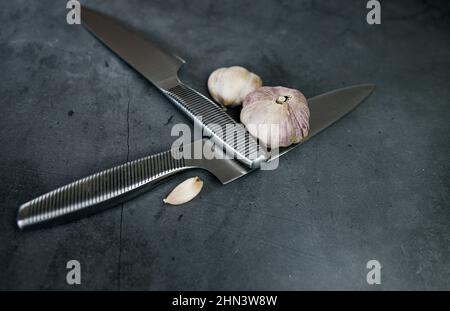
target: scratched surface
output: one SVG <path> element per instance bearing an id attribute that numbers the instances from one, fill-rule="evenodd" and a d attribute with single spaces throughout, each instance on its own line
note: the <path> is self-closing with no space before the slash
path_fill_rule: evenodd
<path id="1" fill-rule="evenodd" d="M 276 172 L 256 172 L 224 187 L 212 176 L 202 171 L 187 172 L 130 202 L 89 218 L 45 230 L 21 232 L 14 226 L 18 205 L 47 191 L 99 170 L 169 148 L 173 139 L 170 135 L 171 125 L 187 120 L 148 83 L 80 27 L 65 24 L 65 1 L 18 1 L 0 2 L 0 78 L 0 289 L 119 289 L 123 290 L 322 289 L 388 290 L 393 289 L 450 289 L 450 102 L 449 74 L 450 70 L 450 9 L 447 1 L 383 1 L 382 25 L 367 26 L 365 1 L 332 2 L 326 1 L 217 1 L 84 1 L 89 5 L 120 18 L 164 42 L 188 61 L 180 75 L 184 81 L 206 94 L 207 75 L 217 67 L 241 64 L 260 74 L 266 85 L 281 85 L 298 88 L 309 96 L 356 83 L 374 82 L 378 89 L 363 105 L 334 126 L 282 159 Z M 163 206 L 162 199 L 177 183 L 196 174 L 205 180 L 205 186 L 200 196 L 188 204 L 178 207 Z M 74 288 L 66 284 L 66 262 L 73 258 L 81 262 L 82 284 Z M 366 263 L 373 258 L 382 263 L 382 285 L 370 287 L 366 282 Z"/>

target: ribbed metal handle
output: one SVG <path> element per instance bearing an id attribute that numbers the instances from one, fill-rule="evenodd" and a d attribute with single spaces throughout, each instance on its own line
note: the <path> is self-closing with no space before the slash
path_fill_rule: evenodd
<path id="1" fill-rule="evenodd" d="M 231 155 L 249 167 L 252 168 L 258 167 L 261 162 L 267 160 L 269 156 L 265 151 L 259 148 L 257 142 L 241 124 L 239 124 L 221 108 L 216 104 L 200 93 L 181 83 L 163 91 L 167 96 L 201 127 L 203 128 L 206 135 L 211 137 L 214 142 L 222 147 Z"/>
<path id="2" fill-rule="evenodd" d="M 63 222 L 79 218 L 85 215 L 94 213 L 115 205 L 129 199 L 148 189 L 162 179 L 184 169 L 191 168 L 185 162 L 178 150 L 172 150 L 143 158 L 94 174 L 42 195 L 20 206 L 17 219 L 18 226 L 22 229 Z"/>

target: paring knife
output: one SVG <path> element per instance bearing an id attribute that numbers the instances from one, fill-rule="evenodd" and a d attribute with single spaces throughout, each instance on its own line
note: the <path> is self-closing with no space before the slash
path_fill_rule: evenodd
<path id="1" fill-rule="evenodd" d="M 254 143 L 246 131 L 237 133 L 247 148 L 238 149 L 240 145 L 227 145 L 223 137 L 214 134 L 214 129 L 208 129 L 208 125 L 213 123 L 223 125 L 236 122 L 217 105 L 204 96 L 182 84 L 176 74 L 179 68 L 184 62 L 179 58 L 164 52 L 131 29 L 124 26 L 119 22 L 102 14 L 89 9 L 82 8 L 82 20 L 91 31 L 156 86 L 210 135 L 210 139 L 205 139 L 192 143 L 210 144 L 210 148 L 203 148 L 217 154 L 215 158 L 205 154 L 203 159 L 184 158 L 179 150 L 170 150 L 140 159 L 91 175 L 38 197 L 20 206 L 17 219 L 18 228 L 25 229 L 38 227 L 70 221 L 99 211 L 123 202 L 150 189 L 165 178 L 181 171 L 192 168 L 200 168 L 208 170 L 224 184 L 235 180 L 258 168 L 259 164 L 269 158 L 268 153 L 258 153 L 257 148 L 249 150 L 248 146 Z M 374 89 L 374 84 L 364 84 L 337 90 L 308 99 L 311 114 L 309 139 L 345 115 L 365 99 Z M 270 156 L 270 161 L 298 146 L 298 144 L 282 149 L 278 154 Z M 237 160 L 224 157 L 224 152 L 231 152 Z M 206 122 L 211 119 L 215 122 Z"/>

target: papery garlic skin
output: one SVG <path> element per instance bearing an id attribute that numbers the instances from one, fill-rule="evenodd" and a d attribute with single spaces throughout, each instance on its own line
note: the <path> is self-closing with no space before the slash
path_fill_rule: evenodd
<path id="1" fill-rule="evenodd" d="M 240 105 L 244 99 L 246 95 L 262 86 L 262 81 L 260 77 L 244 68 L 239 66 L 231 66 L 233 67 L 220 68 L 212 72 L 208 79 L 208 89 L 210 94 L 216 102 L 229 107 Z"/>
<path id="2" fill-rule="evenodd" d="M 203 181 L 198 177 L 193 177 L 186 180 L 178 185 L 172 191 L 162 202 L 173 205 L 180 205 L 185 203 L 191 200 L 199 194 L 203 186 Z"/>
<path id="3" fill-rule="evenodd" d="M 258 138 L 263 145 L 270 147 L 287 147 L 292 144 L 300 142 L 307 137 L 309 130 L 309 123 L 310 111 L 305 96 L 298 90 L 278 86 L 276 87 L 262 87 L 251 93 L 246 96 L 243 102 L 243 106 L 240 117 L 241 122 L 246 126 L 248 130 L 253 136 Z M 278 131 L 272 129 L 274 124 Z"/>

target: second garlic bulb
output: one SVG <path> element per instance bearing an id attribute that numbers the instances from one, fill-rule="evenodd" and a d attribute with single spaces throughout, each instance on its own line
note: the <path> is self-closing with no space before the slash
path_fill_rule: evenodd
<path id="1" fill-rule="evenodd" d="M 240 105 L 243 101 L 246 95 L 262 86 L 262 81 L 260 77 L 244 68 L 239 66 L 231 66 L 233 67 L 220 68 L 211 73 L 208 80 L 208 88 L 209 92 L 215 101 L 225 106 L 231 107 L 233 106 Z"/>

